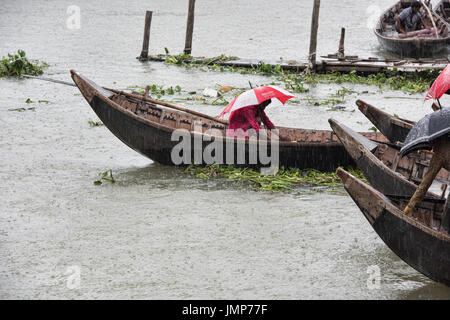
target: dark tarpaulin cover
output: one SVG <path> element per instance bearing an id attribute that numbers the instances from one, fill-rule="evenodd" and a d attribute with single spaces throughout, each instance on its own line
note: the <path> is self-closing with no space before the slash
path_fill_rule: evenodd
<path id="1" fill-rule="evenodd" d="M 404 142 L 404 145 L 400 152 L 401 155 L 405 155 L 415 150 L 426 149 L 431 150 L 430 142 L 438 138 L 443 137 L 450 140 L 450 108 L 445 108 L 427 115 L 416 123 L 407 136 Z"/>

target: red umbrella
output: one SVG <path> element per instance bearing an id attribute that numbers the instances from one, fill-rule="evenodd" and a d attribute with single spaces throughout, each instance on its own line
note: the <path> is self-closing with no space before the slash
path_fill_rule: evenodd
<path id="1" fill-rule="evenodd" d="M 447 92 L 450 88 L 450 64 L 447 65 L 447 66 L 436 79 L 430 89 L 426 96 L 425 100 L 432 99 L 437 99 L 441 98 L 443 94 Z"/>
<path id="2" fill-rule="evenodd" d="M 274 98 L 277 98 L 280 102 L 284 104 L 288 100 L 296 96 L 283 89 L 275 86 L 263 86 L 254 88 L 243 93 L 238 96 L 227 105 L 218 118 L 219 118 L 232 111 L 245 107 L 253 105 L 257 105 L 264 101 Z"/>

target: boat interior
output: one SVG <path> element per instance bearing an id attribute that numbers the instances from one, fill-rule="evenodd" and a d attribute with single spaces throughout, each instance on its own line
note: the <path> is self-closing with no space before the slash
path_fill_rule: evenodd
<path id="1" fill-rule="evenodd" d="M 409 216 L 417 222 L 436 231 L 445 232 L 446 226 L 441 225 L 444 223 L 448 223 L 447 215 L 450 214 L 445 206 L 446 199 L 441 199 L 427 197 L 417 205 L 411 212 Z M 366 183 L 351 175 L 344 170 L 338 170 L 338 174 L 343 181 L 345 185 L 349 185 L 351 190 L 347 190 L 355 197 L 358 198 L 358 202 L 370 211 L 373 203 L 369 198 L 377 198 L 373 191 L 380 193 L 375 190 L 371 191 L 371 187 Z M 388 201 L 399 210 L 403 211 L 410 201 L 410 197 L 394 195 L 385 195 L 386 199 L 381 198 L 381 202 Z M 352 183 L 348 184 L 348 179 L 351 179 Z M 352 184 L 356 182 L 356 186 Z"/>
<path id="2" fill-rule="evenodd" d="M 401 174 L 409 180 L 419 185 L 428 169 L 429 164 L 433 155 L 432 152 L 426 151 L 420 151 L 414 152 L 405 157 L 399 156 L 398 149 L 391 147 L 386 144 L 379 144 L 379 145 L 374 152 L 375 156 L 383 162 L 387 166 L 393 170 Z M 442 168 L 439 172 L 435 180 L 437 185 L 439 185 L 438 190 L 441 189 L 442 184 L 446 185 L 450 184 L 450 172 Z M 435 185 L 434 189 L 436 189 Z"/>
<path id="3" fill-rule="evenodd" d="M 419 204 L 412 210 L 411 215 L 412 218 L 428 227 L 429 227 L 435 230 L 441 230 L 442 219 L 444 210 L 445 203 L 445 199 L 437 199 L 427 198 Z M 409 197 L 403 197 L 393 196 L 389 195 L 388 197 L 394 205 L 403 211 L 407 205 L 409 201 Z"/>
<path id="4" fill-rule="evenodd" d="M 430 30 L 436 26 L 439 38 L 445 38 L 449 37 L 450 19 L 450 0 L 440 0 L 436 1 L 430 0 L 425 2 L 432 13 L 433 22 L 428 11 L 423 5 L 419 12 L 423 22 L 419 22 L 418 31 L 413 32 L 409 32 L 405 35 L 402 35 L 397 32 L 395 26 L 395 16 L 401 13 L 405 9 L 411 6 L 411 5 L 414 0 L 403 0 L 398 2 L 383 14 L 376 28 L 376 32 L 385 37 L 392 38 L 415 38 L 419 37 L 426 38 L 436 38 L 434 33 L 419 32 L 419 30 Z"/>

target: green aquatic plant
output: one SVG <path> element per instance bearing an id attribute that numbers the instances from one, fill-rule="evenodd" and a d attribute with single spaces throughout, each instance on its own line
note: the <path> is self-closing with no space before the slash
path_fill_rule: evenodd
<path id="1" fill-rule="evenodd" d="M 153 55 L 149 56 L 149 60 L 158 60 L 156 61 L 164 60 L 167 64 L 184 65 L 210 66 L 214 65 L 218 63 L 222 63 L 238 59 L 238 57 L 224 55 L 224 54 L 214 57 L 210 58 L 202 57 L 194 57 L 189 54 L 182 53 L 178 55 L 170 55 L 168 50 L 165 50 L 165 54 Z"/>
<path id="2" fill-rule="evenodd" d="M 159 99 L 164 96 L 167 95 L 175 95 L 176 93 L 180 94 L 182 90 L 182 89 L 179 85 L 167 87 L 165 87 L 162 85 L 153 84 L 147 86 L 150 88 L 149 93 L 151 96 L 155 96 Z M 146 86 L 140 86 L 134 85 L 136 86 L 130 86 L 126 88 L 130 90 L 133 89 L 137 89 L 139 94 L 144 94 Z"/>
<path id="3" fill-rule="evenodd" d="M 94 181 L 94 185 L 102 185 L 104 181 L 105 182 L 115 183 L 115 180 L 113 176 L 112 171 L 110 168 L 109 170 L 102 172 L 98 174 L 99 178 L 99 179 Z"/>
<path id="4" fill-rule="evenodd" d="M 343 184 L 335 172 L 322 172 L 312 169 L 301 170 L 292 168 L 288 169 L 282 168 L 274 175 L 264 175 L 256 170 L 248 168 L 236 168 L 230 165 L 225 165 L 211 164 L 213 165 L 201 166 L 191 165 L 184 169 L 183 173 L 188 174 L 193 177 L 203 179 L 223 179 L 231 181 L 250 184 L 255 190 L 268 191 L 286 191 L 291 190 L 296 186 L 301 184 L 305 185 L 326 187 L 330 188 L 339 187 Z M 358 169 L 349 168 L 349 172 L 360 178 L 364 176 Z"/>
<path id="5" fill-rule="evenodd" d="M 103 126 L 105 125 L 101 122 L 97 122 L 92 120 L 89 120 L 88 122 L 91 127 L 94 127 Z"/>
<path id="6" fill-rule="evenodd" d="M 253 66 L 252 69 L 259 73 L 261 73 L 265 75 L 281 75 L 285 73 L 279 64 L 272 66 L 271 64 L 267 64 L 261 61 L 260 61 L 258 65 L 257 66 Z"/>
<path id="7" fill-rule="evenodd" d="M 32 103 L 34 103 L 37 101 L 34 101 L 29 98 L 26 98 L 28 99 L 24 102 L 28 104 Z M 50 102 L 47 100 L 39 100 L 36 102 L 40 103 L 44 103 L 48 104 Z"/>
<path id="8" fill-rule="evenodd" d="M 35 111 L 35 107 L 25 108 L 21 107 L 19 108 L 12 108 L 7 110 L 10 111 L 23 112 L 26 111 Z"/>
<path id="9" fill-rule="evenodd" d="M 403 91 L 412 94 L 424 92 L 429 89 L 430 82 L 438 76 L 439 72 L 435 71 L 399 72 L 395 70 L 366 75 L 366 74 L 359 73 L 355 70 L 350 71 L 352 72 L 346 73 L 333 72 L 323 73 L 305 73 L 285 74 L 282 78 L 278 79 L 283 82 L 293 82 L 310 84 L 325 83 L 327 84 L 332 83 L 338 84 L 347 83 L 377 86 L 381 89 L 388 88 L 392 90 Z"/>
<path id="10" fill-rule="evenodd" d="M 30 60 L 26 57 L 26 53 L 22 50 L 18 50 L 17 54 L 8 54 L 7 57 L 2 57 L 0 64 L 0 77 L 14 76 L 29 75 L 33 75 L 35 76 L 43 74 L 43 70 L 49 65 L 44 62 L 40 62 L 36 60 Z"/>

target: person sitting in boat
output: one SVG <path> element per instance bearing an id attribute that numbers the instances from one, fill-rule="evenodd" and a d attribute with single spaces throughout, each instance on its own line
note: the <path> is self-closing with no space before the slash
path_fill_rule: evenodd
<path id="1" fill-rule="evenodd" d="M 404 34 L 408 32 L 415 31 L 420 29 L 420 23 L 423 23 L 421 16 L 419 11 L 421 7 L 421 3 L 418 1 L 414 1 L 411 6 L 403 10 L 400 14 L 395 16 L 396 24 L 396 28 L 397 32 Z"/>
<path id="2" fill-rule="evenodd" d="M 270 138 L 271 134 L 270 130 L 274 129 L 275 126 L 270 120 L 264 111 L 267 106 L 271 103 L 271 98 L 257 105 L 250 106 L 238 109 L 232 112 L 230 116 L 229 121 L 227 132 L 227 136 L 232 136 L 236 138 L 242 138 L 249 139 L 249 129 L 253 129 L 257 132 L 259 132 L 261 128 L 261 124 L 262 122 L 267 130 L 267 137 Z"/>

